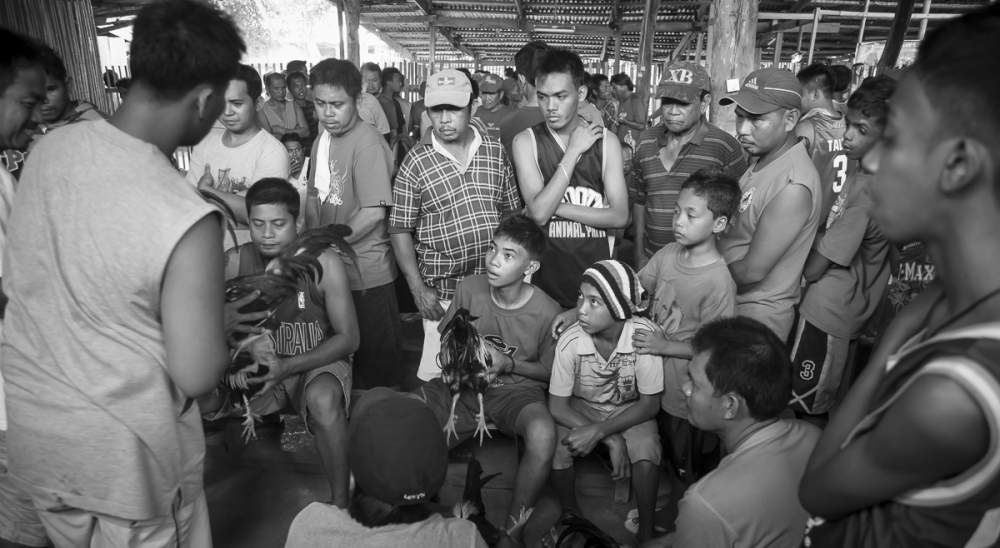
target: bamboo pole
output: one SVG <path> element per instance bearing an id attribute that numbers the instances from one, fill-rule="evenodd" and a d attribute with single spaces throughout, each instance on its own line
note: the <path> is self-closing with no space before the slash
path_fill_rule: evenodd
<path id="1" fill-rule="evenodd" d="M 928 16 L 931 8 L 932 0 L 924 0 L 922 7 L 922 13 L 924 17 L 921 19 L 920 23 L 918 39 L 921 41 L 923 40 L 926 34 L 928 23 Z"/>
<path id="2" fill-rule="evenodd" d="M 360 44 L 358 35 L 360 23 L 360 0 L 344 0 L 345 7 L 346 31 L 346 59 L 360 67 Z"/>
<path id="3" fill-rule="evenodd" d="M 858 42 L 859 46 L 862 41 L 863 41 L 867 23 L 868 19 L 869 12 L 871 0 L 866 0 L 859 31 Z"/>
<path id="4" fill-rule="evenodd" d="M 780 62 L 783 46 L 784 32 L 780 31 L 776 33 L 776 40 L 774 50 L 773 66 L 777 68 Z"/>
<path id="5" fill-rule="evenodd" d="M 814 11 L 812 29 L 810 41 L 809 51 L 807 65 L 811 65 L 813 61 L 815 46 L 820 22 L 822 16 L 822 12 L 818 7 Z"/>

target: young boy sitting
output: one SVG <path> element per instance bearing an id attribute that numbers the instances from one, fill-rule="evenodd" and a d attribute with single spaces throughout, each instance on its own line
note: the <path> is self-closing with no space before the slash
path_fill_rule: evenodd
<path id="1" fill-rule="evenodd" d="M 661 248 L 637 274 L 642 285 L 652 296 L 649 316 L 657 326 L 652 330 L 636 330 L 633 344 L 638 354 L 650 354 L 663 357 L 664 391 L 660 405 L 667 415 L 663 422 L 666 446 L 671 448 L 668 457 L 681 475 L 686 470 L 698 475 L 703 443 L 694 441 L 701 436 L 689 426 L 686 399 L 682 389 L 687 376 L 687 369 L 692 353 L 690 341 L 701 326 L 720 318 L 734 315 L 737 288 L 717 247 L 717 236 L 725 230 L 737 212 L 741 194 L 738 182 L 718 171 L 702 170 L 690 176 L 682 185 L 673 217 L 673 232 L 675 241 Z M 714 448 L 718 443 L 705 441 Z"/>
<path id="2" fill-rule="evenodd" d="M 296 299 L 290 299 L 280 306 L 275 315 L 281 324 L 271 335 L 278 358 L 266 375 L 250 381 L 265 383 L 262 390 L 252 403 L 257 413 L 276 412 L 289 406 L 300 413 L 315 437 L 322 464 L 331 488 L 332 504 L 346 509 L 348 501 L 349 470 L 347 459 L 347 416 L 352 380 L 350 359 L 359 342 L 359 334 L 345 266 L 335 250 L 329 248 L 318 257 L 323 270 L 319 282 L 300 285 Z M 252 185 L 245 198 L 252 242 L 232 249 L 227 253 L 226 279 L 263 272 L 269 260 L 281 254 L 298 236 L 296 225 L 300 204 L 298 191 L 284 179 L 264 178 Z"/>
<path id="3" fill-rule="evenodd" d="M 890 272 L 888 241 L 870 215 L 872 204 L 868 189 L 872 175 L 857 169 L 850 177 L 834 203 L 826 222 L 826 231 L 819 237 L 806 262 L 804 277 L 809 284 L 799 307 L 799 318 L 792 347 L 793 381 L 792 409 L 801 417 L 809 416 L 824 424 L 826 414 L 836 405 L 847 362 L 849 345 L 875 311 L 887 289 Z M 848 100 L 847 130 L 843 140 L 844 153 L 851 162 L 859 163 L 881 138 L 888 116 L 888 100 L 896 88 L 895 81 L 885 76 L 867 79 Z"/>
<path id="4" fill-rule="evenodd" d="M 517 471 L 509 512 L 511 520 L 518 522 L 522 512 L 533 506 L 548 476 L 555 447 L 555 424 L 546 406 L 545 387 L 549 379 L 555 343 L 546 330 L 561 309 L 555 301 L 538 288 L 524 281 L 525 277 L 538 271 L 547 240 L 545 232 L 524 214 L 515 214 L 500 220 L 485 258 L 486 274 L 467 277 L 458 286 L 453 300 L 440 326 L 446 326 L 459 308 L 466 308 L 475 319 L 476 330 L 487 340 L 496 378 L 484 395 L 485 417 L 506 434 L 524 438 L 524 452 Z M 452 447 L 471 437 L 476 428 L 479 403 L 470 392 L 462 395 L 455 412 L 457 437 L 451 436 L 448 441 Z M 416 391 L 434 411 L 443 426 L 450 416 L 452 396 L 440 378 L 434 378 Z"/>
<path id="5" fill-rule="evenodd" d="M 557 343 L 549 390 L 549 408 L 558 426 L 558 441 L 552 467 L 553 484 L 565 512 L 580 513 L 575 493 L 574 458 L 589 454 L 601 442 L 609 448 L 614 480 L 630 476 L 636 494 L 639 526 L 638 539 L 640 543 L 651 539 L 661 451 L 655 418 L 663 388 L 662 360 L 657 356 L 637 353 L 633 340 L 636 330 L 654 331 L 656 327 L 651 321 L 633 316 L 646 308 L 646 293 L 633 269 L 619 261 L 603 259 L 584 271 L 577 306 L 578 321 L 564 332 Z"/>

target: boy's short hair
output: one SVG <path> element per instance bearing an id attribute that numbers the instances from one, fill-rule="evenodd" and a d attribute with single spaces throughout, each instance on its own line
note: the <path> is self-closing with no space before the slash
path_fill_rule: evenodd
<path id="1" fill-rule="evenodd" d="M 738 316 L 713 321 L 701 327 L 692 339 L 692 346 L 695 353 L 709 352 L 710 357 L 706 367 L 706 376 L 713 386 L 716 394 L 734 393 L 745 399 L 750 416 L 757 420 L 766 420 L 777 417 L 786 407 L 791 396 L 791 363 L 787 349 L 774 332 L 758 321 L 750 318 Z"/>
<path id="2" fill-rule="evenodd" d="M 556 73 L 565 73 L 570 75 L 575 88 L 578 88 L 586 83 L 586 73 L 581 59 L 577 54 L 567 49 L 561 48 L 553 48 L 548 50 L 542 58 L 535 70 L 535 79 L 536 83 L 540 78 Z"/>
<path id="3" fill-rule="evenodd" d="M 4 45 L 0 50 L 0 93 L 4 93 L 8 87 L 13 84 L 20 70 L 40 65 L 43 53 L 41 44 L 30 38 L 0 27 L 0 42 Z"/>
<path id="4" fill-rule="evenodd" d="M 383 86 L 392 81 L 393 78 L 397 75 L 405 79 L 399 69 L 395 67 L 390 66 L 382 70 L 381 79 Z"/>
<path id="5" fill-rule="evenodd" d="M 228 15 L 207 3 L 194 0 L 166 0 L 145 5 L 139 13 L 134 24 L 130 55 L 131 76 L 134 82 L 146 83 L 164 98 L 177 99 L 201 84 L 208 84 L 216 88 L 224 88 L 236 73 L 240 58 L 247 48 L 235 24 Z"/>
<path id="6" fill-rule="evenodd" d="M 309 81 L 310 87 L 314 89 L 320 85 L 327 85 L 333 87 L 341 87 L 348 95 L 357 99 L 362 91 L 362 77 L 358 68 L 350 61 L 328 58 L 315 65 L 310 72 Z"/>
<path id="7" fill-rule="evenodd" d="M 834 92 L 837 79 L 830 66 L 824 63 L 814 63 L 799 71 L 796 75 L 803 88 L 812 90 L 819 89 L 825 97 L 830 98 Z"/>
<path id="8" fill-rule="evenodd" d="M 895 91 L 897 83 L 893 78 L 882 75 L 866 78 L 861 85 L 850 97 L 847 103 L 848 109 L 856 110 L 876 124 L 880 129 L 884 129 L 888 116 L 888 100 Z"/>
<path id="9" fill-rule="evenodd" d="M 293 185 L 286 180 L 281 178 L 270 177 L 261 179 L 253 184 L 246 193 L 245 200 L 247 215 L 250 216 L 252 208 L 257 205 L 285 205 L 289 213 L 297 220 L 300 206 L 300 198 L 299 193 Z"/>
<path id="10" fill-rule="evenodd" d="M 263 89 L 260 76 L 257 70 L 250 65 L 240 64 L 232 80 L 239 80 L 245 83 L 248 95 L 255 101 L 261 97 Z"/>
<path id="11" fill-rule="evenodd" d="M 838 64 L 830 66 L 830 72 L 834 79 L 833 88 L 833 93 L 842 93 L 848 90 L 851 84 L 853 74 L 851 68 L 844 65 Z"/>
<path id="12" fill-rule="evenodd" d="M 610 83 L 613 85 L 623 85 L 627 87 L 630 91 L 634 91 L 634 85 L 631 79 L 627 74 L 623 73 L 619 73 L 614 75 L 610 78 Z"/>
<path id="13" fill-rule="evenodd" d="M 516 73 L 524 76 L 529 84 L 534 85 L 536 69 L 542 58 L 549 49 L 548 44 L 543 41 L 537 40 L 526 43 L 515 55 L 514 60 L 516 69 Z"/>
<path id="14" fill-rule="evenodd" d="M 741 191 L 738 181 L 722 172 L 711 168 L 704 168 L 689 176 L 681 186 L 681 190 L 690 189 L 695 195 L 705 198 L 708 208 L 712 212 L 714 219 L 724 216 L 731 221 L 737 213 L 741 197 Z"/>
<path id="15" fill-rule="evenodd" d="M 58 53 L 51 47 L 43 44 L 39 61 L 45 73 L 49 76 L 61 82 L 66 82 L 68 74 L 65 65 Z"/>
<path id="16" fill-rule="evenodd" d="M 535 222 L 523 213 L 513 213 L 502 218 L 494 233 L 494 238 L 505 237 L 525 248 L 531 260 L 540 260 L 547 246 L 547 234 Z"/>
<path id="17" fill-rule="evenodd" d="M 995 164 L 1000 162 L 1000 106 L 997 101 L 1000 91 L 1000 59 L 996 52 L 1000 50 L 1000 5 L 993 3 L 946 22 L 929 33 L 920 45 L 915 62 L 910 69 L 910 75 L 920 83 L 939 122 L 937 139 L 959 136 L 975 139 L 990 151 Z M 1000 196 L 1000 178 L 991 182 Z"/>

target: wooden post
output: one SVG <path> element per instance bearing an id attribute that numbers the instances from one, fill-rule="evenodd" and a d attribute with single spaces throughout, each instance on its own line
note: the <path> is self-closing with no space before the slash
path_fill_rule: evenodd
<path id="1" fill-rule="evenodd" d="M 344 23 L 344 17 L 345 5 L 344 0 L 336 0 L 338 32 L 339 52 L 339 59 L 346 59 L 346 33 Z"/>
<path id="2" fill-rule="evenodd" d="M 886 68 L 893 67 L 898 57 L 914 8 L 915 0 L 899 0 L 896 6 L 896 10 L 888 39 L 878 64 L 879 73 Z"/>
<path id="3" fill-rule="evenodd" d="M 923 0 L 922 12 L 924 16 L 921 20 L 920 23 L 918 39 L 921 41 L 924 39 L 927 29 L 928 23 L 928 16 L 931 8 L 932 0 Z"/>
<path id="4" fill-rule="evenodd" d="M 731 133 L 735 133 L 735 116 L 733 107 L 722 107 L 718 105 L 718 99 L 727 95 L 726 80 L 735 79 L 741 80 L 756 68 L 754 64 L 756 31 L 759 0 L 717 0 L 712 3 L 712 14 L 709 20 L 709 43 L 710 53 L 708 63 L 712 85 L 711 118 L 716 125 Z"/>
<path id="5" fill-rule="evenodd" d="M 776 40 L 774 48 L 774 53 L 773 64 L 774 68 L 778 68 L 781 58 L 783 47 L 783 40 L 784 32 L 780 31 L 776 33 Z"/>
<path id="6" fill-rule="evenodd" d="M 815 47 L 820 21 L 821 21 L 822 13 L 820 8 L 815 8 L 814 13 L 808 58 L 806 65 L 811 65 L 813 61 Z"/>
<path id="7" fill-rule="evenodd" d="M 659 10 L 660 0 L 646 0 L 645 13 L 648 15 L 644 18 L 639 43 L 638 68 L 638 91 L 641 102 L 644 105 L 648 116 L 653 50 L 653 40 L 655 32 L 656 15 Z"/>
<path id="8" fill-rule="evenodd" d="M 613 73 L 617 75 L 620 71 L 621 53 L 621 33 L 615 34 L 614 53 L 614 68 Z"/>
<path id="9" fill-rule="evenodd" d="M 435 68 L 436 40 L 437 28 L 432 24 L 428 26 L 430 30 L 429 43 L 428 77 L 436 72 Z"/>
<path id="10" fill-rule="evenodd" d="M 360 0 L 344 0 L 346 25 L 346 59 L 360 67 L 360 44 L 358 35 L 360 22 Z"/>

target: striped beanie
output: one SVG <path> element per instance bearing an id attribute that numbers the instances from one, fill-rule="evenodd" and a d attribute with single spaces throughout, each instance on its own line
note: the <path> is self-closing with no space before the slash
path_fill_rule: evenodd
<path id="1" fill-rule="evenodd" d="M 628 265 L 616 260 L 603 260 L 594 264 L 583 272 L 583 281 L 595 287 L 603 298 L 614 320 L 624 320 L 630 318 L 635 313 L 644 311 L 648 307 L 647 294 L 641 284 L 635 271 Z"/>

